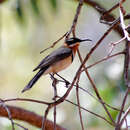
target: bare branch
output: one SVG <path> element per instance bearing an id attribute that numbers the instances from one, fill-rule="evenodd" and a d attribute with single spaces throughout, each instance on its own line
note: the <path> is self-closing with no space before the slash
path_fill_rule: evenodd
<path id="1" fill-rule="evenodd" d="M 73 33 L 73 37 L 76 37 L 75 31 L 78 19 L 79 15 L 81 11 L 81 9 L 83 5 L 84 0 L 79 0 L 79 3 L 77 8 L 76 13 L 74 17 L 73 22 L 71 28 L 66 37 L 66 39 L 71 35 L 69 34 Z"/>
<path id="2" fill-rule="evenodd" d="M 94 95 L 89 92 L 89 90 L 84 89 L 84 88 L 79 86 L 79 89 L 83 91 L 88 94 L 97 101 L 101 103 L 101 101 L 94 96 Z M 58 74 L 55 74 L 58 76 L 62 79 L 64 80 L 61 80 L 57 79 L 59 83 L 60 82 L 64 82 L 66 84 L 65 88 L 67 85 L 67 89 L 69 84 L 70 85 L 72 84 L 67 80 Z M 112 106 L 111 106 L 108 104 L 104 102 L 105 105 L 114 110 L 119 111 L 121 110 L 116 108 Z M 119 55 L 121 53 L 122 54 L 125 52 L 119 52 Z M 77 87 L 75 84 L 74 87 Z M 92 65 L 94 65 L 93 63 Z M 78 50 L 78 52 L 79 52 L 79 51 Z M 117 54 L 118 54 L 118 53 L 117 52 Z M 115 53 L 115 55 L 116 55 L 116 54 Z M 114 56 L 114 55 L 113 54 L 113 56 Z M 91 66 L 91 65 L 90 64 L 90 66 Z M 89 67 L 89 66 L 88 65 L 88 67 Z M 82 72 L 82 71 L 81 70 L 81 72 Z"/>
<path id="3" fill-rule="evenodd" d="M 125 54 L 124 67 L 124 78 L 125 84 L 130 90 L 130 80 L 129 77 L 130 79 L 129 75 L 129 71 L 130 67 L 129 69 L 130 65 L 130 42 L 127 41 L 125 46 L 126 50 L 125 48 Z"/>
<path id="4" fill-rule="evenodd" d="M 128 97 L 129 89 L 127 89 L 127 90 L 122 103 L 120 112 L 118 118 L 116 125 L 116 126 L 115 130 L 118 130 L 121 126 L 120 127 L 120 122 L 123 111 L 127 98 Z"/>
<path id="5" fill-rule="evenodd" d="M 38 100 L 31 99 L 21 98 L 14 98 L 12 99 L 6 99 L 1 101 L 5 102 L 16 101 L 25 101 L 37 103 L 42 104 L 49 105 L 50 103 Z"/>
<path id="6" fill-rule="evenodd" d="M 120 123 L 120 125 L 121 127 L 128 114 L 130 114 L 130 106 L 127 111 L 125 113 Z"/>
<path id="7" fill-rule="evenodd" d="M 79 93 L 79 83 L 78 85 L 80 76 L 80 74 L 76 84 L 76 91 L 77 103 L 79 112 L 80 122 L 82 130 L 84 130 L 84 128 L 82 116 L 80 104 Z"/>
<path id="8" fill-rule="evenodd" d="M 41 128 L 42 124 L 42 119 L 43 117 L 36 114 L 36 113 L 28 111 L 29 110 L 21 109 L 23 108 L 8 105 L 7 106 L 11 114 L 12 118 L 12 119 L 17 120 L 21 120 L 26 122 L 30 124 L 39 128 Z M 5 117 L 9 118 L 8 117 L 8 113 L 4 107 L 0 106 L 0 116 Z M 51 130 L 55 127 L 53 127 L 54 125 L 52 121 L 46 120 L 46 130 Z M 58 125 L 56 125 L 57 129 L 58 130 L 65 130 L 65 129 Z"/>
<path id="9" fill-rule="evenodd" d="M 86 67 L 86 68 L 81 71 L 82 72 L 88 69 L 89 69 L 94 66 L 104 61 L 109 60 L 109 59 L 114 57 L 117 56 L 122 55 L 120 54 L 125 54 L 125 52 L 121 52 L 111 55 L 109 55 L 98 61 Z"/>
<path id="10" fill-rule="evenodd" d="M 49 47 L 41 51 L 40 54 L 51 48 L 52 48 L 61 40 L 66 36 L 68 32 L 66 33 L 56 41 Z"/>
<path id="11" fill-rule="evenodd" d="M 79 106 L 71 101 L 66 99 L 65 100 L 66 102 L 71 103 L 71 104 L 76 106 L 79 107 L 81 107 L 79 108 L 87 112 L 88 112 L 93 115 L 94 115 L 99 118 L 102 119 L 108 123 L 113 126 L 116 126 L 114 124 L 109 121 L 104 117 L 89 110 L 83 107 Z M 60 98 L 62 97 L 57 96 Z"/>

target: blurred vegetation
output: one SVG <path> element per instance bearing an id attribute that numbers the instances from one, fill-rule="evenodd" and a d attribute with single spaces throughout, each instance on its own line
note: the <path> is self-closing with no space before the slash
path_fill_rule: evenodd
<path id="1" fill-rule="evenodd" d="M 6 0 L 3 2 L 0 1 L 0 60 L 1 58 L 0 67 L 0 98 L 8 98 L 23 97 L 36 99 L 38 100 L 51 101 L 53 96 L 53 90 L 51 86 L 51 81 L 49 75 L 45 76 L 39 80 L 37 84 L 29 91 L 21 95 L 21 91 L 31 78 L 35 74 L 32 71 L 34 67 L 38 64 L 40 60 L 53 50 L 53 48 L 40 55 L 39 52 L 49 46 L 66 32 L 70 29 L 77 5 L 77 2 L 73 0 Z M 118 56 L 96 66 L 89 70 L 99 90 L 101 95 L 105 101 L 109 104 L 118 108 L 120 107 L 125 88 L 122 75 L 123 73 L 123 68 L 124 56 Z M 86 44 L 81 46 L 80 49 L 83 57 L 85 57 L 87 53 L 90 49 L 102 35 L 108 27 L 106 25 L 99 23 L 99 14 L 91 7 L 84 5 L 81 13 L 76 32 L 78 37 L 84 38 L 88 37 L 94 42 L 91 44 Z M 57 119 L 58 123 L 64 127 L 70 130 L 77 130 L 81 129 L 79 124 L 79 120 L 78 109 L 74 106 L 65 102 L 61 105 L 58 106 Z M 88 64 L 94 63 L 96 61 L 104 57 L 108 54 L 109 48 L 109 43 L 120 39 L 119 35 L 113 31 L 103 42 L 101 46 L 95 52 Z M 83 111 L 82 113 L 85 125 L 90 130 L 111 130 L 112 128 L 105 122 L 101 120 L 90 114 Z M 106 115 L 101 105 L 95 100 L 90 96 L 82 91 L 80 92 L 81 105 L 90 110 L 102 115 Z M 10 105 L 15 105 L 23 107 L 27 109 L 43 115 L 43 111 L 46 109 L 44 106 L 32 103 L 22 102 L 11 102 Z M 59 73 L 70 81 L 72 81 L 77 69 L 80 64 L 79 59 L 76 57 L 73 64 L 67 69 Z M 80 84 L 83 88 L 87 89 L 94 94 L 94 93 L 88 80 L 84 74 L 83 74 L 81 78 Z M 107 9 L 111 8 L 118 0 L 109 1 L 107 0 L 96 0 Z M 2 130 L 10 130 L 11 128 L 10 123 L 7 119 L 0 118 L 0 125 Z M 66 89 L 63 84 L 58 84 L 58 91 L 59 95 L 63 95 Z M 125 44 L 119 44 L 115 49 L 114 53 L 123 50 Z M 74 89 L 70 95 L 69 94 L 69 99 L 76 102 L 75 91 Z M 129 9 L 130 1 L 128 0 L 123 4 L 126 10 L 126 11 L 130 12 L 130 7 Z M 19 122 L 22 124 L 32 130 L 36 130 L 37 129 L 23 122 Z M 118 112 L 110 109 L 112 116 L 116 119 Z M 114 12 L 114 16 L 119 16 L 119 12 L 117 8 Z M 53 111 L 48 115 L 49 119 L 53 119 Z M 62 40 L 54 49 L 61 45 L 63 41 Z M 130 105 L 130 102 L 127 102 L 126 106 Z M 20 130 L 17 127 L 16 130 Z"/>

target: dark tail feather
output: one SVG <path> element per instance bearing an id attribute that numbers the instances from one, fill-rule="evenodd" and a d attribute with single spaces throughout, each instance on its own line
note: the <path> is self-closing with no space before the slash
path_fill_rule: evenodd
<path id="1" fill-rule="evenodd" d="M 30 89 L 31 87 L 32 89 L 32 87 L 37 81 L 45 71 L 46 69 L 45 70 L 41 69 L 32 79 L 28 84 L 22 91 L 22 93 Z"/>

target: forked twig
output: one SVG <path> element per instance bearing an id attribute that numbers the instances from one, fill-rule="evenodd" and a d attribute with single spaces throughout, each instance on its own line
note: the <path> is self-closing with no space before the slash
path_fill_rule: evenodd
<path id="1" fill-rule="evenodd" d="M 87 93 L 88 94 L 97 101 L 101 103 L 101 101 L 95 97 L 93 94 L 92 94 L 90 92 L 82 87 L 78 86 L 79 89 Z M 57 79 L 58 80 L 58 82 L 62 82 L 65 83 L 66 85 L 65 87 L 67 87 L 68 88 L 68 85 L 71 85 L 71 83 L 63 77 L 58 74 L 56 74 L 59 77 L 64 80 L 59 80 L 59 79 Z M 118 109 L 104 102 L 105 105 L 114 110 L 113 110 L 120 111 L 120 109 Z M 76 88 L 77 86 L 75 85 L 74 86 Z M 121 54 L 123 54 L 123 52 Z M 94 65 L 93 63 L 92 65 Z M 90 65 L 92 67 L 92 66 Z M 115 54 L 116 55 L 116 54 Z M 114 55 L 113 55 L 114 56 Z M 88 66 L 89 67 L 89 66 Z M 89 69 L 89 68 L 88 68 Z M 81 71 L 82 72 L 82 71 Z"/>
<path id="2" fill-rule="evenodd" d="M 104 117 L 89 110 L 81 106 L 79 106 L 75 103 L 74 103 L 71 101 L 67 99 L 65 99 L 66 102 L 71 103 L 71 104 L 76 106 L 77 107 L 81 107 L 79 108 L 87 112 L 88 112 L 93 115 L 94 115 L 99 118 L 102 119 L 108 123 L 113 126 L 115 126 L 115 125 Z M 58 98 L 62 98 L 60 97 L 58 96 Z"/>
<path id="3" fill-rule="evenodd" d="M 120 123 L 120 125 L 121 127 L 128 114 L 130 114 L 130 106 L 127 111 L 125 113 Z"/>
<path id="4" fill-rule="evenodd" d="M 102 23 L 110 25 L 115 21 L 115 19 L 114 16 L 111 16 L 111 14 L 110 13 L 114 10 L 119 7 L 119 2 L 109 9 L 109 10 L 106 11 L 106 10 L 104 12 L 102 12 L 103 15 L 100 17 L 100 21 Z M 122 3 L 125 2 L 126 0 L 123 0 Z M 104 22 L 103 20 L 105 20 Z M 100 9 L 100 8 L 99 9 Z M 110 15 L 109 14 L 110 14 Z M 109 16 L 109 17 L 108 17 Z"/>
<path id="5" fill-rule="evenodd" d="M 119 41 L 112 43 L 114 42 L 110 43 L 110 47 L 111 47 L 108 53 L 108 58 L 110 56 L 114 49 L 116 45 L 120 43 L 127 38 L 125 37 L 121 38 Z"/>
<path id="6" fill-rule="evenodd" d="M 87 76 L 95 92 L 98 99 L 102 105 L 104 109 L 113 123 L 115 123 L 112 117 L 104 103 L 104 102 L 99 94 L 98 89 L 97 89 L 95 84 L 94 83 L 87 70 L 85 70 Z M 79 52 L 78 50 L 78 52 L 79 58 L 81 62 L 82 64 L 83 62 L 82 58 Z M 85 68 L 85 65 L 82 66 Z"/>
<path id="7" fill-rule="evenodd" d="M 121 127 L 120 124 L 121 117 L 123 112 L 126 101 L 129 93 L 129 89 L 128 88 L 125 94 L 124 98 L 122 102 L 121 109 L 119 113 L 119 115 L 117 121 L 115 130 L 117 130 Z"/>
<path id="8" fill-rule="evenodd" d="M 109 55 L 98 61 L 88 66 L 81 71 L 82 72 L 88 69 L 89 69 L 94 66 L 104 61 L 109 60 L 109 59 L 114 57 L 117 56 L 122 55 L 120 54 L 125 54 L 125 52 L 121 52 L 123 51 L 116 53 L 117 54 Z"/>

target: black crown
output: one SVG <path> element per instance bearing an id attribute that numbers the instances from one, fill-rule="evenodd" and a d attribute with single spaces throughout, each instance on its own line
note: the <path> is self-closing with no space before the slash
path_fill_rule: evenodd
<path id="1" fill-rule="evenodd" d="M 69 46 L 70 45 L 74 44 L 78 42 L 81 42 L 82 40 L 78 38 L 69 38 L 71 39 L 67 39 L 66 42 Z"/>

